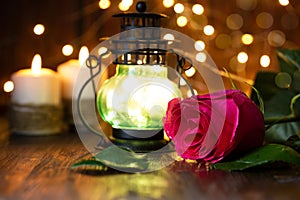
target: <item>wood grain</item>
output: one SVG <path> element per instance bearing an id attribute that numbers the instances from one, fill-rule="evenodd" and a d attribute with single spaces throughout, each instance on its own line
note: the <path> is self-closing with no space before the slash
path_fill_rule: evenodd
<path id="1" fill-rule="evenodd" d="M 77 160 L 85 156 L 89 155 L 75 132 L 71 132 L 60 135 L 41 137 L 32 137 L 16 135 L 12 135 L 5 137 L 7 142 L 1 142 L 0 152 L 0 199 L 85 199 L 110 199 L 114 200 L 127 199 L 181 199 L 282 199 L 298 199 L 300 195 L 300 171 L 289 169 L 285 169 L 238 172 L 228 172 L 215 170 L 208 172 L 202 169 L 198 169 L 195 165 L 184 163 L 176 163 L 165 169 L 149 173 L 141 174 L 140 173 L 132 174 L 120 173 L 108 175 L 90 175 L 77 172 L 70 170 L 70 165 Z M 1 119 L 1 134 L 7 132 L 2 127 L 8 127 Z"/>

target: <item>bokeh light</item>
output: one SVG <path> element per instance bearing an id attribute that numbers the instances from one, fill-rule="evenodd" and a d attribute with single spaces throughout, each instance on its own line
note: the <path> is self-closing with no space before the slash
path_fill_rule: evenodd
<path id="1" fill-rule="evenodd" d="M 267 55 L 262 55 L 260 58 L 260 65 L 265 68 L 269 66 L 270 64 L 270 57 Z"/>
<path id="2" fill-rule="evenodd" d="M 192 8 L 193 13 L 197 15 L 202 15 L 204 12 L 204 7 L 200 4 L 194 4 Z"/>
<path id="3" fill-rule="evenodd" d="M 274 31 L 270 31 L 267 37 L 268 42 L 270 46 L 276 47 L 280 47 L 286 42 L 286 38 L 284 33 L 282 31 L 278 30 L 272 30 Z"/>
<path id="4" fill-rule="evenodd" d="M 285 6 L 289 5 L 289 0 L 278 0 L 279 4 L 283 6 Z"/>
<path id="5" fill-rule="evenodd" d="M 43 34 L 45 30 L 45 26 L 42 24 L 36 24 L 33 29 L 33 32 L 37 35 L 42 35 Z"/>
<path id="6" fill-rule="evenodd" d="M 163 5 L 165 8 L 169 8 L 173 6 L 174 4 L 174 0 L 163 0 Z"/>
<path id="7" fill-rule="evenodd" d="M 292 77 L 286 72 L 279 72 L 275 77 L 275 84 L 280 88 L 289 88 L 291 85 L 292 81 Z"/>
<path id="8" fill-rule="evenodd" d="M 274 21 L 273 16 L 269 13 L 265 12 L 261 12 L 261 13 L 257 15 L 256 20 L 257 25 L 261 28 L 263 29 L 267 29 L 271 27 L 272 26 Z"/>
<path id="9" fill-rule="evenodd" d="M 67 44 L 63 46 L 62 49 L 62 54 L 65 56 L 70 56 L 73 52 L 74 49 L 72 45 L 68 44 Z"/>
<path id="10" fill-rule="evenodd" d="M 7 92 L 8 93 L 13 91 L 14 89 L 14 83 L 11 81 L 6 81 L 3 86 L 4 93 L 5 92 Z"/>
<path id="11" fill-rule="evenodd" d="M 209 36 L 214 34 L 215 29 L 214 28 L 214 27 L 210 25 L 206 25 L 203 30 L 204 34 Z"/>
<path id="12" fill-rule="evenodd" d="M 236 0 L 236 3 L 238 7 L 244 10 L 249 11 L 254 10 L 257 6 L 257 0 Z"/>
<path id="13" fill-rule="evenodd" d="M 203 51 L 205 48 L 205 43 L 203 41 L 199 40 L 195 42 L 194 46 L 197 51 Z"/>
<path id="14" fill-rule="evenodd" d="M 195 72 L 196 74 L 196 69 L 193 67 L 189 68 L 189 69 L 185 71 L 185 75 L 188 77 L 190 77 L 194 76 Z"/>
<path id="15" fill-rule="evenodd" d="M 242 43 L 246 45 L 248 45 L 252 44 L 254 39 L 252 35 L 250 34 L 243 34 L 241 38 Z"/>
<path id="16" fill-rule="evenodd" d="M 238 30 L 242 27 L 244 22 L 242 16 L 238 14 L 233 14 L 229 15 L 226 19 L 226 24 L 229 29 L 234 30 Z"/>
<path id="17" fill-rule="evenodd" d="M 98 6 L 99 4 L 99 8 L 101 9 L 105 9 L 109 8 L 111 4 L 110 0 L 100 0 Z"/>
<path id="18" fill-rule="evenodd" d="M 179 3 L 176 3 L 174 7 L 174 11 L 178 14 L 183 13 L 184 9 L 185 9 L 183 4 Z"/>
<path id="19" fill-rule="evenodd" d="M 206 61 L 207 57 L 205 53 L 204 52 L 200 52 L 196 54 L 196 59 L 198 62 L 202 62 L 202 63 Z"/>
<path id="20" fill-rule="evenodd" d="M 237 56 L 237 61 L 240 63 L 246 63 L 248 60 L 248 54 L 244 52 L 239 52 Z"/>
<path id="21" fill-rule="evenodd" d="M 187 25 L 188 20 L 187 19 L 185 16 L 179 16 L 177 19 L 177 24 L 179 27 L 183 27 Z"/>

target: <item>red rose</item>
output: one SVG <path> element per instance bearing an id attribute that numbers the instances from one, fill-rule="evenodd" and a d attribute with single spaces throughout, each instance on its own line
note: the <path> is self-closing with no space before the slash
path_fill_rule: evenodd
<path id="1" fill-rule="evenodd" d="M 265 132 L 263 115 L 258 108 L 245 94 L 238 90 L 226 90 L 209 94 L 193 96 L 182 100 L 177 98 L 170 101 L 168 105 L 166 116 L 163 120 L 165 132 L 174 142 L 176 151 L 182 158 L 214 163 L 219 161 L 229 155 L 237 156 L 262 145 L 264 140 L 264 136 Z"/>

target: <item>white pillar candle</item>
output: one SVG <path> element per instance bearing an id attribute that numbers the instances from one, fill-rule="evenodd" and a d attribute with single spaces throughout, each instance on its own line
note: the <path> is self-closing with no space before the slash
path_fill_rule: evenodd
<path id="1" fill-rule="evenodd" d="M 63 99 L 69 99 L 69 100 L 78 98 L 79 92 L 83 85 L 90 77 L 90 69 L 86 67 L 85 62 L 89 54 L 89 53 L 86 47 L 82 47 L 79 54 L 79 61 L 78 59 L 74 59 L 68 60 L 68 61 L 61 64 L 57 67 L 57 71 L 61 79 L 62 85 L 62 95 Z M 90 99 L 94 98 L 94 92 L 91 84 L 90 82 L 83 92 L 82 97 L 84 99 Z"/>
<path id="2" fill-rule="evenodd" d="M 14 89 L 12 93 L 11 99 L 12 103 L 23 105 L 27 104 L 32 105 L 59 105 L 61 102 L 60 85 L 60 81 L 59 77 L 56 72 L 50 69 L 45 68 L 41 68 L 41 59 L 39 55 L 37 55 L 33 58 L 31 69 L 23 69 L 18 71 L 13 74 L 11 78 L 14 84 Z"/>

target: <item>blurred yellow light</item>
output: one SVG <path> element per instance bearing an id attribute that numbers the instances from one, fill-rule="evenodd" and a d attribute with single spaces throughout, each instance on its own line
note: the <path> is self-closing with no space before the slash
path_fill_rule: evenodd
<path id="1" fill-rule="evenodd" d="M 122 4 L 126 7 L 128 7 L 132 6 L 133 2 L 133 0 L 122 0 Z"/>
<path id="2" fill-rule="evenodd" d="M 203 30 L 205 35 L 208 35 L 209 36 L 214 34 L 214 27 L 210 25 L 206 25 Z"/>
<path id="3" fill-rule="evenodd" d="M 239 63 L 246 63 L 248 61 L 248 57 L 247 53 L 243 52 L 241 52 L 237 55 L 237 59 Z"/>
<path id="4" fill-rule="evenodd" d="M 179 14 L 183 12 L 184 10 L 184 5 L 180 3 L 176 3 L 174 7 L 174 11 Z"/>
<path id="5" fill-rule="evenodd" d="M 197 15 L 200 15 L 204 13 L 204 7 L 200 4 L 194 4 L 192 8 L 193 13 Z"/>
<path id="6" fill-rule="evenodd" d="M 99 8 L 101 9 L 105 9 L 109 8 L 111 4 L 110 0 L 100 0 L 99 3 Z"/>
<path id="7" fill-rule="evenodd" d="M 199 40 L 195 42 L 194 46 L 197 51 L 203 51 L 205 48 L 205 43 L 203 41 Z"/>
<path id="8" fill-rule="evenodd" d="M 283 6 L 285 6 L 289 5 L 289 0 L 278 0 L 279 4 Z"/>
<path id="9" fill-rule="evenodd" d="M 268 55 L 265 55 L 261 56 L 260 60 L 260 64 L 261 66 L 266 68 L 267 67 L 270 65 L 270 57 Z"/>
<path id="10" fill-rule="evenodd" d="M 69 44 L 65 45 L 64 45 L 62 49 L 62 52 L 64 56 L 70 56 L 73 52 L 73 46 Z"/>
<path id="11" fill-rule="evenodd" d="M 252 44 L 254 39 L 252 35 L 250 34 L 243 34 L 241 38 L 241 42 L 242 40 L 243 44 L 248 45 Z"/>
<path id="12" fill-rule="evenodd" d="M 191 68 L 185 71 L 185 75 L 188 77 L 192 77 L 196 72 L 196 69 L 193 67 L 191 67 Z"/>
<path id="13" fill-rule="evenodd" d="M 123 2 L 123 1 L 119 3 L 118 8 L 122 11 L 127 11 L 130 7 L 131 6 L 126 6 Z"/>
<path id="14" fill-rule="evenodd" d="M 174 4 L 174 0 L 163 0 L 163 6 L 167 8 L 169 8 L 173 6 Z"/>
<path id="15" fill-rule="evenodd" d="M 244 22 L 244 21 L 241 15 L 235 13 L 230 15 L 226 18 L 226 23 L 227 27 L 233 30 L 238 30 L 243 26 Z"/>
<path id="16" fill-rule="evenodd" d="M 204 52 L 200 52 L 196 54 L 196 60 L 200 62 L 205 62 L 207 57 L 205 53 Z"/>
<path id="17" fill-rule="evenodd" d="M 12 81 L 8 81 L 4 83 L 3 88 L 4 92 L 7 92 L 8 93 L 13 91 L 14 89 L 14 83 Z"/>
<path id="18" fill-rule="evenodd" d="M 177 24 L 179 27 L 183 27 L 186 26 L 188 21 L 186 17 L 185 16 L 181 16 L 177 18 Z"/>
<path id="19" fill-rule="evenodd" d="M 44 25 L 42 24 L 36 24 L 34 27 L 33 32 L 37 35 L 42 35 L 44 33 L 45 29 Z"/>

